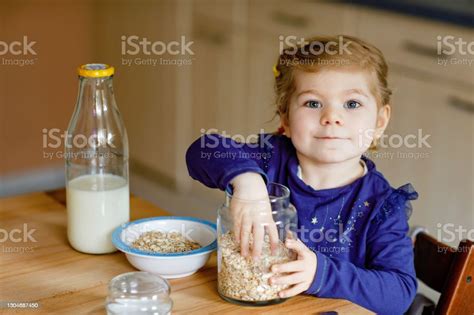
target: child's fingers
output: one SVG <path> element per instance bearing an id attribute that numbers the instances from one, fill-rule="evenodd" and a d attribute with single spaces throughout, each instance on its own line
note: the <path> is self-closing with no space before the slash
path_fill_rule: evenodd
<path id="1" fill-rule="evenodd" d="M 257 259 L 260 255 L 261 253 L 264 240 L 264 228 L 263 224 L 259 223 L 254 223 L 253 226 L 253 251 L 252 255 L 254 259 Z"/>
<path id="2" fill-rule="evenodd" d="M 288 289 L 284 290 L 280 292 L 279 293 L 280 298 L 284 298 L 293 296 L 303 292 L 306 290 L 306 284 L 304 283 L 299 283 Z"/>
<path id="3" fill-rule="evenodd" d="M 305 280 L 306 276 L 303 272 L 296 272 L 288 275 L 273 277 L 270 279 L 270 283 L 273 284 L 290 284 L 288 285 L 297 284 L 302 282 Z"/>
<path id="4" fill-rule="evenodd" d="M 242 218 L 240 206 L 233 202 L 231 202 L 230 212 L 233 223 L 233 227 L 234 239 L 236 243 L 240 243 L 241 230 Z"/>
<path id="5" fill-rule="evenodd" d="M 286 238 L 289 239 L 293 239 L 293 240 L 297 239 L 297 238 L 294 232 L 290 230 L 287 230 L 286 233 Z"/>
<path id="6" fill-rule="evenodd" d="M 234 233 L 234 239 L 237 244 L 241 243 L 240 242 L 241 232 L 241 223 L 240 219 L 235 218 L 234 221 L 233 229 Z"/>
<path id="7" fill-rule="evenodd" d="M 307 254 L 308 249 L 300 240 L 288 239 L 287 239 L 285 243 L 286 247 L 293 250 L 297 252 L 297 254 L 303 256 Z"/>
<path id="8" fill-rule="evenodd" d="M 300 260 L 296 260 L 282 264 L 276 264 L 271 267 L 271 271 L 275 273 L 285 273 L 302 271 L 305 269 L 304 266 L 304 261 Z"/>
<path id="9" fill-rule="evenodd" d="M 278 247 L 279 241 L 279 237 L 277 228 L 275 222 L 272 221 L 266 228 L 269 236 L 270 242 L 270 246 L 272 255 L 275 255 Z"/>
<path id="10" fill-rule="evenodd" d="M 238 246 L 239 244 L 240 246 L 240 229 L 241 229 L 240 225 L 236 224 L 234 224 L 234 240 Z"/>
<path id="11" fill-rule="evenodd" d="M 242 221 L 240 236 L 241 255 L 245 257 L 248 255 L 249 245 L 249 240 L 252 227 L 251 221 L 250 221 L 244 217 Z"/>

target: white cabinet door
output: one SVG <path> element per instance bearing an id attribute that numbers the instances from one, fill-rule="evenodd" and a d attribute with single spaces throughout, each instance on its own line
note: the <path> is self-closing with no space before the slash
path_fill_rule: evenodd
<path id="1" fill-rule="evenodd" d="M 178 14 L 176 5 L 172 0 L 157 2 L 138 2 L 132 3 L 99 1 L 95 8 L 97 16 L 101 16 L 100 20 L 94 20 L 96 32 L 95 59 L 105 61 L 115 66 L 116 72 L 114 83 L 118 106 L 124 118 L 128 134 L 130 149 L 131 172 L 150 178 L 155 182 L 161 182 L 168 186 L 174 186 L 177 163 L 175 132 L 177 118 L 175 84 L 177 73 L 181 69 L 177 66 L 158 64 L 161 59 L 172 59 L 176 57 L 165 53 L 161 55 L 145 54 L 142 48 L 137 54 L 122 53 L 122 39 L 131 36 L 136 36 L 141 40 L 145 38 L 151 42 L 161 41 L 167 43 L 171 41 L 179 41 L 181 35 L 173 25 Z M 146 63 L 147 59 L 157 61 L 155 65 Z M 127 45 L 125 50 L 133 50 L 133 47 Z M 125 61 L 131 62 L 128 66 Z"/>
<path id="2" fill-rule="evenodd" d="M 281 35 L 290 35 L 307 38 L 318 35 L 333 35 L 342 34 L 344 31 L 351 30 L 353 23 L 352 10 L 349 5 L 340 3 L 333 3 L 313 1 L 251 1 L 249 4 L 249 25 L 252 30 L 252 34 L 266 34 L 272 38 L 276 38 Z"/>
<path id="3" fill-rule="evenodd" d="M 187 141 L 188 145 L 204 132 L 216 132 L 220 134 L 234 135 L 242 133 L 246 124 L 247 66 L 247 46 L 246 33 L 238 26 L 230 22 L 228 18 L 236 7 L 228 6 L 220 9 L 227 14 L 220 19 L 203 14 L 200 10 L 196 10 L 193 15 L 193 35 L 195 56 L 192 67 L 192 105 L 190 110 L 192 114 L 191 130 Z M 206 199 L 223 197 L 222 192 L 205 190 L 202 185 L 193 181 L 190 185 L 193 194 L 199 194 Z"/>
<path id="4" fill-rule="evenodd" d="M 246 56 L 246 39 L 245 34 L 224 20 L 219 20 L 196 14 L 193 27 L 195 56 L 192 67 L 193 103 L 192 109 L 193 117 L 192 137 L 196 138 L 203 130 L 215 129 L 221 132 L 226 131 L 227 135 L 237 133 L 239 124 L 244 121 L 245 106 Z"/>
<path id="5" fill-rule="evenodd" d="M 407 182 L 411 182 L 420 195 L 418 201 L 413 202 L 414 210 L 410 223 L 426 226 L 435 237 L 443 225 L 450 224 L 470 229 L 474 228 L 473 189 L 473 146 L 474 96 L 472 92 L 449 89 L 430 83 L 423 82 L 409 77 L 394 74 L 390 80 L 394 91 L 392 105 L 393 113 L 384 143 L 388 143 L 388 148 L 379 150 L 380 156 L 374 159 L 378 167 L 394 186 L 399 186 Z M 456 245 L 461 241 L 457 238 L 451 245 Z M 447 237 L 446 233 L 442 232 L 441 237 Z M 425 136 L 425 144 L 421 141 Z"/>
<path id="6" fill-rule="evenodd" d="M 473 64 L 474 56 L 467 50 L 467 45 L 474 41 L 474 31 L 468 28 L 396 13 L 373 9 L 358 9 L 358 32 L 362 38 L 375 45 L 382 51 L 389 62 L 398 66 L 425 72 L 429 76 L 433 76 L 438 82 L 450 80 L 455 81 L 458 85 L 468 83 L 472 84 L 474 79 Z M 384 27 L 374 27 L 379 25 Z"/>
<path id="7" fill-rule="evenodd" d="M 247 83 L 248 87 L 247 102 L 247 133 L 258 133 L 262 130 L 267 133 L 273 132 L 277 130 L 279 126 L 279 118 L 275 115 L 276 111 L 274 87 L 274 76 L 272 68 L 277 61 L 278 55 L 278 39 L 271 40 L 271 37 L 253 36 L 249 42 L 249 55 L 252 57 L 248 59 L 247 66 L 249 75 Z"/>

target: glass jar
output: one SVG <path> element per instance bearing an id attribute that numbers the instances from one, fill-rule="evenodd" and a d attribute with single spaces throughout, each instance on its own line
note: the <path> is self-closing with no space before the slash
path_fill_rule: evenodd
<path id="1" fill-rule="evenodd" d="M 166 315 L 171 314 L 173 303 L 170 297 L 170 285 L 165 279 L 157 275 L 146 272 L 129 272 L 114 277 L 110 282 L 108 288 L 108 296 L 106 300 L 106 309 L 108 315 Z"/>
<path id="2" fill-rule="evenodd" d="M 288 262 L 296 259 L 296 254 L 284 246 L 287 237 L 296 236 L 297 222 L 297 215 L 295 207 L 289 202 L 290 190 L 283 185 L 275 183 L 269 183 L 267 187 L 272 214 L 278 231 L 279 241 L 278 247 L 274 253 L 271 253 L 268 233 L 266 231 L 260 258 L 255 261 L 250 257 L 243 257 L 240 252 L 240 247 L 235 240 L 233 231 L 234 225 L 230 207 L 233 196 L 227 190 L 225 203 L 218 210 L 217 226 L 218 240 L 218 293 L 225 300 L 237 304 L 254 306 L 275 304 L 285 301 L 277 294 L 289 285 L 269 284 L 268 280 L 275 274 L 270 270 L 272 265 Z M 257 211 L 268 204 L 268 200 L 238 200 L 250 204 Z"/>
<path id="3" fill-rule="evenodd" d="M 112 83 L 114 68 L 103 64 L 88 64 L 82 66 L 78 69 L 79 79 L 79 92 L 75 109 L 68 127 L 65 145 L 65 158 L 67 209 L 67 232 L 69 242 L 73 248 L 84 253 L 97 254 L 110 253 L 116 251 L 111 238 L 113 230 L 118 226 L 129 221 L 129 202 L 128 143 L 126 130 L 115 101 Z"/>

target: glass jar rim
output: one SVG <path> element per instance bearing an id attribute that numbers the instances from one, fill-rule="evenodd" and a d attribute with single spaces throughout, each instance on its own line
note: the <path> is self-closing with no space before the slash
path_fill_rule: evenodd
<path id="1" fill-rule="evenodd" d="M 229 198 L 238 200 L 242 202 L 257 203 L 261 203 L 268 202 L 269 199 L 271 203 L 283 200 L 285 200 L 289 199 L 290 195 L 290 191 L 288 187 L 282 184 L 281 184 L 274 182 L 270 182 L 266 184 L 267 190 L 268 191 L 270 190 L 269 187 L 278 187 L 282 191 L 284 192 L 282 196 L 277 196 L 271 195 L 269 192 L 268 197 L 268 199 L 247 199 L 236 197 L 233 196 L 233 191 L 231 187 L 228 187 L 225 191 L 226 197 Z"/>
<path id="2" fill-rule="evenodd" d="M 109 291 L 109 296 L 121 295 L 138 297 L 141 296 L 153 296 L 162 294 L 169 298 L 171 291 L 171 287 L 168 281 L 164 278 L 158 275 L 140 271 L 135 271 L 133 272 L 129 272 L 117 275 L 109 283 L 108 289 Z M 139 285 L 149 284 L 153 282 L 153 286 L 149 287 L 142 287 L 137 290 L 132 287 Z M 134 280 L 135 284 L 131 284 Z M 126 284 L 125 287 L 122 285 Z"/>

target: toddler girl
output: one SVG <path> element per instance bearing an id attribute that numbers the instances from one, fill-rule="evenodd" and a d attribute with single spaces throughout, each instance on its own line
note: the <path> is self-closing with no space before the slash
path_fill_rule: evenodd
<path id="1" fill-rule="evenodd" d="M 411 212 L 409 201 L 418 197 L 409 183 L 395 190 L 376 168 L 373 162 L 363 155 L 368 149 L 373 149 L 389 122 L 391 110 L 389 105 L 391 92 L 387 85 L 387 65 L 381 52 L 375 47 L 357 38 L 347 36 L 316 37 L 300 47 L 289 47 L 282 52 L 274 69 L 277 112 L 282 126 L 277 134 L 260 134 L 257 143 L 239 143 L 214 134 L 205 135 L 191 145 L 186 156 L 190 176 L 207 186 L 232 191 L 231 212 L 235 222 L 234 234 L 241 247 L 241 254 L 258 259 L 266 231 L 273 247 L 278 243 L 278 236 L 269 203 L 262 209 L 252 209 L 249 204 L 238 200 L 268 200 L 266 182 L 277 182 L 290 188 L 292 204 L 297 208 L 298 222 L 298 239 L 288 240 L 286 245 L 297 253 L 298 259 L 292 262 L 273 266 L 272 270 L 280 275 L 269 279 L 271 283 L 288 284 L 292 286 L 280 293 L 280 297 L 289 297 L 303 292 L 318 297 L 347 299 L 379 314 L 401 314 L 407 310 L 416 293 L 417 285 L 414 268 L 412 243 L 407 235 L 408 227 L 407 221 Z M 255 241 L 249 249 L 250 233 Z"/>

